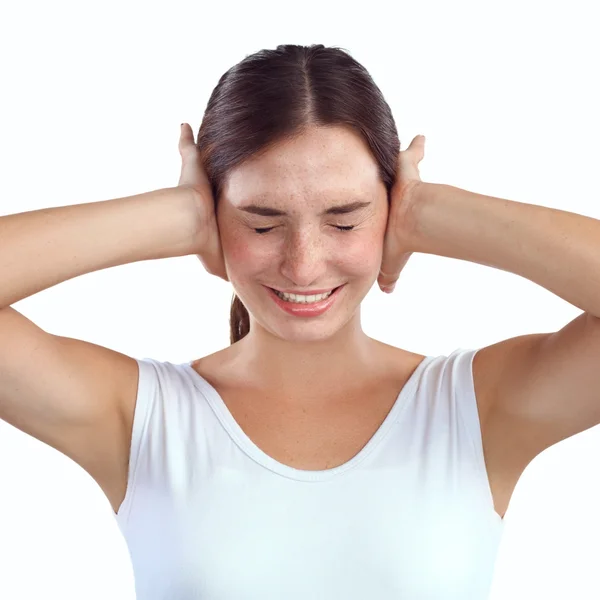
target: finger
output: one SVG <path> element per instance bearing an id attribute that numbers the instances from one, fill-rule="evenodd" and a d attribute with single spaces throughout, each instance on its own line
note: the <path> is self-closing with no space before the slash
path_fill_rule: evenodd
<path id="1" fill-rule="evenodd" d="M 420 135 L 415 136 L 409 145 L 408 149 L 416 147 L 423 146 L 425 142 L 425 136 L 421 134 L 418 134 Z"/>
<path id="2" fill-rule="evenodd" d="M 197 168 L 195 163 L 197 156 L 197 151 L 193 133 L 191 127 L 186 123 L 182 123 L 181 128 L 180 137 L 178 146 L 181 158 L 181 168 L 179 181 L 178 185 L 196 184 L 196 174 Z"/>
<path id="3" fill-rule="evenodd" d="M 179 150 L 182 155 L 190 149 L 188 148 L 195 146 L 194 135 L 190 125 L 187 123 L 182 123 L 181 126 L 179 142 Z"/>
<path id="4" fill-rule="evenodd" d="M 414 151 L 417 158 L 417 162 L 420 162 L 424 157 L 425 139 L 425 135 L 418 135 L 413 139 L 409 148 L 414 146 Z"/>
<path id="5" fill-rule="evenodd" d="M 378 277 L 378 283 L 382 290 L 388 292 L 392 292 L 399 278 L 401 272 L 408 261 L 412 253 L 405 253 L 396 258 L 393 265 L 392 265 L 384 258 Z"/>
<path id="6" fill-rule="evenodd" d="M 379 285 L 381 288 L 390 287 L 396 282 L 396 266 L 393 257 L 398 255 L 398 250 L 395 243 L 393 243 L 390 230 L 392 226 L 388 217 L 386 229 L 383 242 L 382 260 L 377 280 Z"/>
<path id="7" fill-rule="evenodd" d="M 407 148 L 402 152 L 414 153 L 417 158 L 417 162 L 419 162 L 423 159 L 424 155 L 425 140 L 425 136 L 423 134 L 415 136 Z"/>

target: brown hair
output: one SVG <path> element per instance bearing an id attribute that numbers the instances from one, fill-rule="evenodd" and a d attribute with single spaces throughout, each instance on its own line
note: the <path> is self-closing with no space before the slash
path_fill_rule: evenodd
<path id="1" fill-rule="evenodd" d="M 212 190 L 216 209 L 226 176 L 233 168 L 277 143 L 301 134 L 310 125 L 334 126 L 341 125 L 349 126 L 365 140 L 379 166 L 379 174 L 389 193 L 395 182 L 400 144 L 394 120 L 389 105 L 365 68 L 341 48 L 318 45 L 279 45 L 275 50 L 265 49 L 248 56 L 223 74 L 211 95 L 199 131 L 197 144 Z M 250 324 L 248 310 L 234 293 L 230 313 L 230 344 L 237 342 L 249 332 Z"/>

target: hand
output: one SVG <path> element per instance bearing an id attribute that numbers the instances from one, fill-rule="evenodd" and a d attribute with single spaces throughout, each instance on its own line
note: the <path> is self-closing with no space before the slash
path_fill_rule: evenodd
<path id="1" fill-rule="evenodd" d="M 189 124 L 184 123 L 181 128 L 179 144 L 179 150 L 182 160 L 182 166 L 178 186 L 189 188 L 192 193 L 196 208 L 197 222 L 196 228 L 199 247 L 197 256 L 209 273 L 229 281 L 226 270 L 215 211 L 215 205 L 211 187 L 195 142 L 193 133 Z"/>
<path id="2" fill-rule="evenodd" d="M 392 293 L 401 272 L 412 254 L 408 247 L 407 242 L 412 232 L 411 209 L 415 190 L 422 182 L 419 171 L 418 166 L 424 157 L 424 150 L 425 140 L 424 136 L 416 136 L 406 150 L 399 152 L 397 180 L 390 193 L 391 198 L 386 229 L 381 267 L 378 278 L 378 283 L 383 292 Z"/>

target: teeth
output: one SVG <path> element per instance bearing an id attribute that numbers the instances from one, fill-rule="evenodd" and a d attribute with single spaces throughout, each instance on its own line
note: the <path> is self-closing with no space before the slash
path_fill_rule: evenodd
<path id="1" fill-rule="evenodd" d="M 282 293 L 274 290 L 277 295 L 282 299 L 289 302 L 298 303 L 312 303 L 324 300 L 332 294 L 333 290 L 329 292 L 324 294 L 314 295 L 298 295 Z"/>

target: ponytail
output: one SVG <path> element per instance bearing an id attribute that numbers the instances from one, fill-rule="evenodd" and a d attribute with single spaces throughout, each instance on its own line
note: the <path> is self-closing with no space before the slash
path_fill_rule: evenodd
<path id="1" fill-rule="evenodd" d="M 236 294 L 234 294 L 230 312 L 230 345 L 240 340 L 248 334 L 250 327 L 250 323 L 248 311 Z"/>

